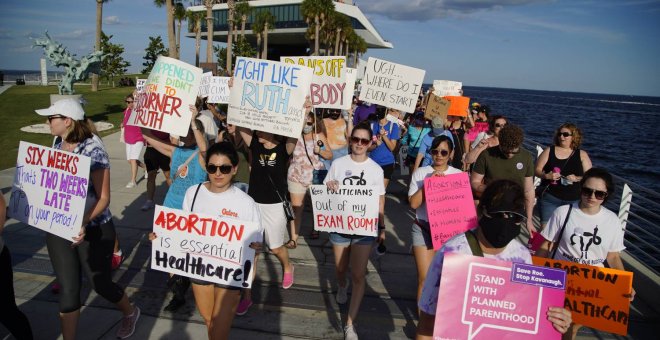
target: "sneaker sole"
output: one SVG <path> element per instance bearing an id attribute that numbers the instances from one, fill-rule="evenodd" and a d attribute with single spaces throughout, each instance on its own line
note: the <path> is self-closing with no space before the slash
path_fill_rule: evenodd
<path id="1" fill-rule="evenodd" d="M 123 337 L 117 336 L 118 339 L 126 339 L 130 337 L 134 334 L 137 323 L 138 322 L 141 315 L 141 311 L 137 306 L 136 308 L 138 313 L 134 323 L 133 331 L 132 329 L 131 333 Z"/>

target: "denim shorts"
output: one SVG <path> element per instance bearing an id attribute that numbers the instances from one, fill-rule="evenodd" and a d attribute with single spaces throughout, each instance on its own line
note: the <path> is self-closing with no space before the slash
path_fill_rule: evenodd
<path id="1" fill-rule="evenodd" d="M 423 224 L 425 228 L 420 227 L 420 225 L 416 223 L 413 223 L 412 228 L 412 243 L 413 247 L 422 246 L 432 251 L 433 247 L 432 239 L 430 231 L 430 226 L 428 221 L 418 220 L 418 223 Z"/>
<path id="2" fill-rule="evenodd" d="M 344 237 L 346 236 L 350 236 L 352 235 L 347 235 L 336 233 L 330 233 L 330 240 L 333 245 L 347 247 L 351 245 L 372 245 L 375 241 L 377 237 L 369 236 L 363 236 L 354 238 Z"/>
<path id="3" fill-rule="evenodd" d="M 542 197 L 538 206 L 540 207 L 540 218 L 542 224 L 547 224 L 555 209 L 562 205 L 566 205 L 578 202 L 579 200 L 571 201 L 562 200 L 558 198 L 547 192 L 545 192 Z"/>
<path id="4" fill-rule="evenodd" d="M 240 290 L 241 288 L 233 286 L 206 281 L 201 280 L 197 279 L 193 279 L 191 278 L 190 280 L 193 284 L 205 286 L 210 285 L 214 285 L 215 288 L 223 288 L 229 290 Z"/>

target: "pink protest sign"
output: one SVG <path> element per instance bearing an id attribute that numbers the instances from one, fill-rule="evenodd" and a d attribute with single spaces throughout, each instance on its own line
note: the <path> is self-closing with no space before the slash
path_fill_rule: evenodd
<path id="1" fill-rule="evenodd" d="M 482 132 L 488 131 L 489 127 L 487 122 L 475 122 L 475 126 L 470 129 L 469 130 L 467 134 L 468 136 L 468 141 L 473 142 L 481 131 Z"/>
<path id="2" fill-rule="evenodd" d="M 424 191 L 433 245 L 434 250 L 440 249 L 444 243 L 457 234 L 464 232 L 477 226 L 477 218 L 471 189 L 468 174 L 464 173 L 455 174 L 444 176 L 435 176 L 429 177 L 424 180 Z"/>
<path id="3" fill-rule="evenodd" d="M 560 339 L 561 335 L 547 319 L 546 314 L 549 306 L 563 307 L 566 276 L 559 270 L 525 264 L 515 263 L 461 254 L 447 253 L 444 260 L 434 327 L 434 339 Z"/>

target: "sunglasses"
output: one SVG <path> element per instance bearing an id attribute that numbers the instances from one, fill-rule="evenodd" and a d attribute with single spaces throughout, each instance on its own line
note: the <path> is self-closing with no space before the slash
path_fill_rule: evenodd
<path id="1" fill-rule="evenodd" d="M 439 154 L 443 157 L 444 157 L 448 156 L 450 152 L 447 150 L 443 150 L 433 149 L 431 150 L 430 151 L 431 155 L 436 156 Z"/>
<path id="2" fill-rule="evenodd" d="M 351 137 L 350 139 L 351 143 L 352 143 L 364 146 L 368 145 L 371 141 L 370 139 L 366 139 L 357 137 Z"/>
<path id="3" fill-rule="evenodd" d="M 497 217 L 505 219 L 512 219 L 516 221 L 516 223 L 521 223 L 526 222 L 527 217 L 519 213 L 511 211 L 497 211 L 493 212 L 488 212 L 488 215 L 492 217 Z"/>
<path id="4" fill-rule="evenodd" d="M 213 164 L 207 164 L 206 169 L 206 171 L 210 174 L 216 174 L 218 169 L 223 174 L 228 174 L 232 171 L 233 167 L 233 166 L 229 164 L 227 165 L 220 165 L 220 166 Z"/>
<path id="5" fill-rule="evenodd" d="M 494 126 L 496 127 L 494 128 L 503 128 L 506 124 L 507 123 L 503 124 L 496 123 Z"/>
<path id="6" fill-rule="evenodd" d="M 586 187 L 582 187 L 581 189 L 581 193 L 583 196 L 590 197 L 594 194 L 595 198 L 599 200 L 604 200 L 608 195 L 607 191 L 602 191 L 593 189 Z"/>
<path id="7" fill-rule="evenodd" d="M 59 115 L 55 115 L 51 116 L 48 116 L 47 119 L 49 123 L 53 121 L 51 120 L 58 119 L 63 119 L 66 117 Z"/>
<path id="8" fill-rule="evenodd" d="M 129 100 L 125 101 L 125 103 L 133 103 L 133 101 L 127 101 Z"/>
<path id="9" fill-rule="evenodd" d="M 572 133 L 566 132 L 560 132 L 559 135 L 565 137 L 569 137 L 573 135 Z"/>

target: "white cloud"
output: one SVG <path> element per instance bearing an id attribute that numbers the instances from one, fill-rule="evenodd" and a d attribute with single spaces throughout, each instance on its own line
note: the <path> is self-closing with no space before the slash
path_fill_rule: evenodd
<path id="1" fill-rule="evenodd" d="M 108 16 L 103 19 L 103 23 L 105 24 L 112 25 L 118 25 L 122 24 L 118 16 Z"/>

